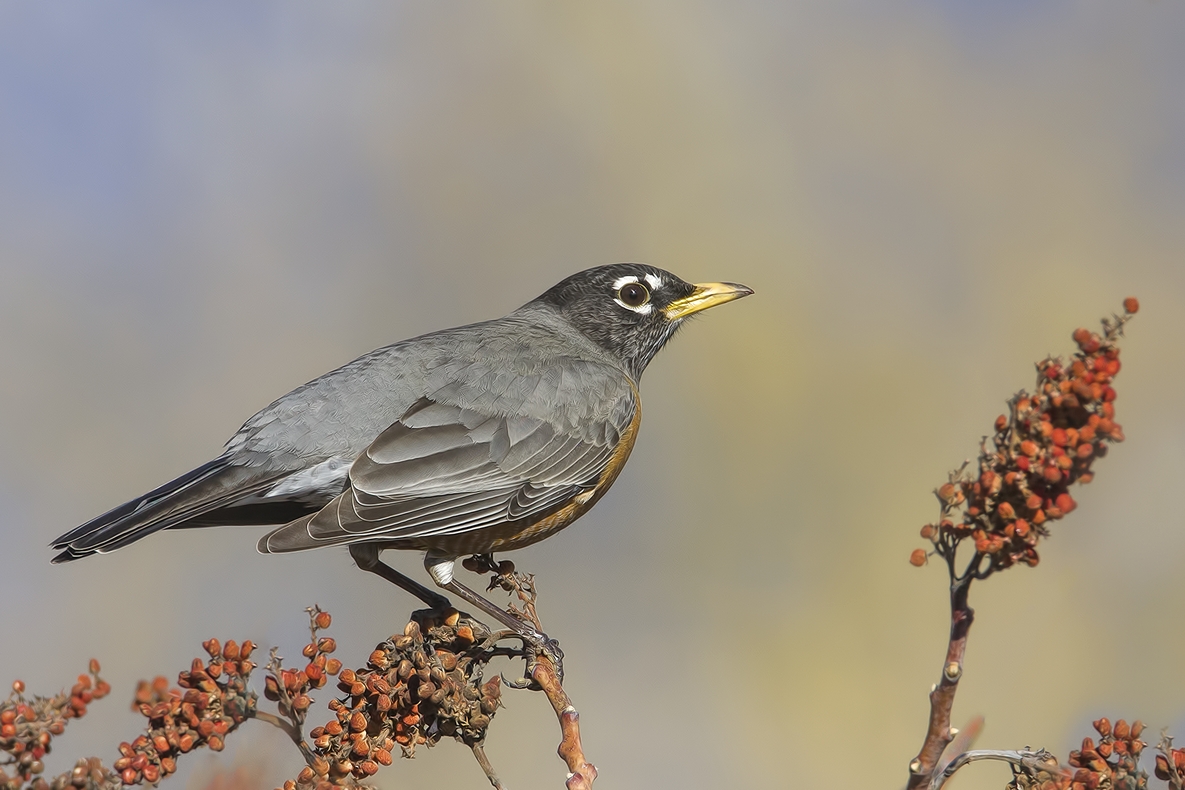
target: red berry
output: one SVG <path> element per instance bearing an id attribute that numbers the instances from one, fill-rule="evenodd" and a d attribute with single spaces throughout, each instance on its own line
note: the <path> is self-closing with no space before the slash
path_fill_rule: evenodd
<path id="1" fill-rule="evenodd" d="M 926 563 L 927 554 L 924 550 L 919 548 L 914 550 L 911 554 L 910 559 L 911 564 L 916 567 L 920 567 Z"/>
<path id="2" fill-rule="evenodd" d="M 1139 309 L 1139 300 L 1135 297 L 1128 297 L 1123 301 L 1123 306 L 1126 313 L 1131 314 L 1137 313 Z"/>

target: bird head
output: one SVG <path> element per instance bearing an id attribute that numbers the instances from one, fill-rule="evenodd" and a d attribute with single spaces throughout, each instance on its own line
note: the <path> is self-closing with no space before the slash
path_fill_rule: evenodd
<path id="1" fill-rule="evenodd" d="M 570 276 L 534 300 L 560 312 L 569 324 L 616 357 L 635 379 L 639 378 L 650 361 L 674 334 L 686 318 L 706 309 L 752 294 L 752 290 L 746 286 L 730 283 L 691 284 L 664 270 L 643 264 L 623 263 L 592 268 Z"/>

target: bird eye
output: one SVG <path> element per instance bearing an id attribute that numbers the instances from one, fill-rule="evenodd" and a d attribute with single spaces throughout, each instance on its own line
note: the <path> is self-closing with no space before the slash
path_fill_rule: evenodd
<path id="1" fill-rule="evenodd" d="M 644 285 L 635 282 L 623 285 L 618 292 L 618 297 L 622 303 L 630 307 L 635 308 L 640 307 L 648 302 L 650 297 L 650 293 Z"/>

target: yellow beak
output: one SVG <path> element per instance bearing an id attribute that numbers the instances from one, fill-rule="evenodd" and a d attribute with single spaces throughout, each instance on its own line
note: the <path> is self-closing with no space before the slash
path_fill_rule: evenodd
<path id="1" fill-rule="evenodd" d="M 687 296 L 672 302 L 663 308 L 663 312 L 668 320 L 676 320 L 715 306 L 722 304 L 753 294 L 753 290 L 743 285 L 731 283 L 704 283 L 695 285 L 695 290 Z"/>

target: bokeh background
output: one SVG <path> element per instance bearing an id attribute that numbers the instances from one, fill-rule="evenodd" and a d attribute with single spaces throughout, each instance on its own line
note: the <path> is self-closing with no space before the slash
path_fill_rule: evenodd
<path id="1" fill-rule="evenodd" d="M 504 314 L 573 271 L 610 261 L 645 260 L 691 279 L 747 282 L 758 295 L 709 314 L 682 333 L 646 374 L 646 422 L 632 462 L 610 496 L 574 528 L 514 557 L 539 576 L 543 621 L 568 650 L 568 687 L 583 715 L 585 744 L 608 787 L 899 787 L 921 740 L 947 632 L 943 570 L 906 562 L 937 507 L 930 491 L 975 450 L 1009 393 L 1032 382 L 1032 361 L 1071 348 L 1069 333 L 1139 295 L 1144 308 L 1128 332 L 1117 407 L 1127 434 L 1044 548 L 1040 568 L 1012 570 L 973 591 L 977 615 L 955 719 L 986 716 L 980 747 L 1046 746 L 1065 756 L 1098 715 L 1137 717 L 1185 736 L 1185 531 L 1179 501 L 1185 462 L 1185 6 L 1173 0 L 707 2 L 487 3 L 128 3 L 0 3 L 0 677 L 48 694 L 69 683 L 93 654 L 116 690 L 58 742 L 49 767 L 61 771 L 79 754 L 111 755 L 140 722 L 126 707 L 136 679 L 183 669 L 209 635 L 279 645 L 296 657 L 312 602 L 332 610 L 342 658 L 362 660 L 413 608 L 405 596 L 353 568 L 344 552 L 261 558 L 251 529 L 161 534 L 113 555 L 50 568 L 47 541 L 78 523 L 212 457 L 245 417 L 294 386 L 377 346 L 429 330 Z M 541 695 L 512 693 L 487 749 L 512 787 L 559 787 L 555 720 Z M 299 768 L 298 754 L 260 724 L 232 738 L 223 756 L 197 755 L 175 785 L 201 786 L 219 766 L 251 766 L 255 784 L 269 789 Z M 486 787 L 466 749 L 450 742 L 380 773 L 382 786 Z M 955 782 L 963 789 L 1003 786 L 1004 768 L 974 765 Z M 418 574 L 418 557 L 393 559 Z"/>

